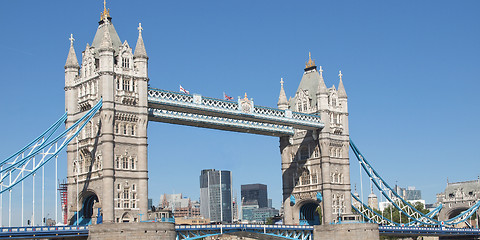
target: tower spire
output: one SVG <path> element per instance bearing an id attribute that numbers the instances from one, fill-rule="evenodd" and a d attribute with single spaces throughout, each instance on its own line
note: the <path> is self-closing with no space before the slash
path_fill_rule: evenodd
<path id="1" fill-rule="evenodd" d="M 323 78 L 323 69 L 321 65 L 319 68 L 320 75 L 319 73 L 320 78 L 317 90 L 317 95 L 323 94 L 327 95 L 328 93 L 326 85 Z"/>
<path id="2" fill-rule="evenodd" d="M 280 110 L 286 110 L 288 107 L 288 101 L 285 93 L 283 84 L 284 84 L 283 78 L 282 77 L 280 82 L 281 84 L 281 88 L 279 96 L 279 99 L 277 105 Z"/>
<path id="3" fill-rule="evenodd" d="M 305 65 L 306 66 L 304 70 L 306 71 L 304 72 L 310 72 L 312 70 L 316 70 L 315 60 L 312 60 L 310 51 L 309 53 L 309 58 Z"/>
<path id="4" fill-rule="evenodd" d="M 343 84 L 342 77 L 343 75 L 340 70 L 339 73 L 339 78 L 338 93 L 338 97 L 341 98 L 347 98 L 347 95 Z"/>
<path id="5" fill-rule="evenodd" d="M 134 58 L 140 58 L 138 57 L 148 58 L 143 40 L 142 33 L 143 28 L 142 27 L 140 22 L 138 28 L 139 34 L 137 42 L 135 49 L 134 56 Z"/>
<path id="6" fill-rule="evenodd" d="M 73 43 L 75 39 L 73 38 L 73 34 L 71 34 L 69 39 L 70 41 L 70 47 L 66 62 L 65 67 L 66 68 L 80 68 L 76 55 L 74 48 Z"/>
<path id="7" fill-rule="evenodd" d="M 108 20 L 108 18 L 110 18 L 109 10 L 110 12 L 110 10 L 106 8 L 106 0 L 104 0 L 104 8 L 103 12 L 101 12 L 100 20 L 102 21 L 103 20 Z"/>

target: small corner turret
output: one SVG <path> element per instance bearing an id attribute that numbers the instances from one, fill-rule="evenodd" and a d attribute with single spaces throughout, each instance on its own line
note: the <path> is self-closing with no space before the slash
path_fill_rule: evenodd
<path id="1" fill-rule="evenodd" d="M 343 75 L 341 71 L 339 71 L 339 77 L 338 94 L 338 98 L 345 98 L 346 100 L 347 96 L 343 83 L 342 78 Z"/>
<path id="2" fill-rule="evenodd" d="M 139 23 L 139 27 L 137 28 L 139 32 L 139 34 L 134 54 L 134 58 L 143 58 L 148 59 L 142 35 L 142 31 L 143 29 L 141 25 L 141 23 Z"/>
<path id="3" fill-rule="evenodd" d="M 285 93 L 283 84 L 284 84 L 283 78 L 282 77 L 280 82 L 281 84 L 281 88 L 279 96 L 279 99 L 277 105 L 280 110 L 284 110 L 288 109 L 288 101 Z"/>
<path id="4" fill-rule="evenodd" d="M 73 38 L 73 34 L 71 34 L 69 39 L 70 41 L 70 47 L 66 62 L 65 67 L 65 69 L 69 68 L 73 68 L 78 70 L 80 68 L 76 55 L 74 48 L 73 43 L 75 39 Z"/>

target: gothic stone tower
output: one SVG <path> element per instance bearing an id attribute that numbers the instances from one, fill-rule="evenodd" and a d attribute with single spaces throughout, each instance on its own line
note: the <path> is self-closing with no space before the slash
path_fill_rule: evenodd
<path id="1" fill-rule="evenodd" d="M 77 218 L 75 214 L 79 211 L 79 220 L 96 222 L 99 213 L 103 215 L 103 222 L 126 222 L 139 221 L 141 215 L 147 212 L 148 191 L 147 152 L 147 130 L 148 116 L 147 109 L 148 59 L 142 37 L 142 29 L 139 25 L 139 34 L 134 54 L 126 40 L 123 45 L 111 21 L 109 11 L 105 6 L 91 47 L 88 43 L 82 54 L 82 65 L 78 64 L 73 45 L 73 37 L 70 38 L 71 44 L 65 67 L 65 105 L 69 115 L 65 126 L 69 127 L 101 99 L 103 99 L 103 106 L 100 111 L 82 131 L 77 141 L 72 141 L 67 150 L 68 168 L 67 180 L 68 184 L 68 216 L 72 224 Z"/>
<path id="2" fill-rule="evenodd" d="M 288 101 L 283 88 L 283 78 L 278 105 L 279 109 L 289 109 L 293 111 L 320 115 L 325 125 L 321 131 L 314 131 L 296 130 L 294 136 L 280 137 L 280 149 L 282 158 L 283 190 L 284 224 L 290 224 L 308 223 L 313 224 L 327 224 L 338 219 L 339 215 L 352 214 L 351 210 L 349 162 L 349 141 L 347 95 L 343 85 L 341 71 L 339 75 L 340 79 L 338 90 L 334 86 L 327 88 L 322 75 L 323 71 L 321 67 L 318 71 L 314 61 L 309 57 L 302 79 L 294 97 Z M 314 215 L 320 205 L 322 216 L 321 221 Z"/>

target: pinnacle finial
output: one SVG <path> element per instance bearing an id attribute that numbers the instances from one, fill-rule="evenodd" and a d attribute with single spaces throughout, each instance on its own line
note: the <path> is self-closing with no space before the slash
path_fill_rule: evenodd
<path id="1" fill-rule="evenodd" d="M 320 76 L 323 77 L 323 70 L 322 66 L 319 66 L 319 68 Z"/>
<path id="2" fill-rule="evenodd" d="M 340 69 L 339 74 L 340 75 L 338 75 L 340 80 L 342 80 L 343 73 L 342 75 L 341 71 Z"/>
<path id="3" fill-rule="evenodd" d="M 137 29 L 138 29 L 139 33 L 140 35 L 143 29 L 141 25 L 141 23 L 139 23 L 139 25 Z"/>
<path id="4" fill-rule="evenodd" d="M 106 8 L 106 0 L 104 0 L 104 9 L 102 13 L 101 14 L 100 20 L 108 20 L 108 17 L 110 17 L 109 11 L 110 10 Z"/>
<path id="5" fill-rule="evenodd" d="M 311 52 L 309 52 L 309 59 L 306 63 L 306 68 L 314 67 L 315 65 L 315 61 L 311 59 Z"/>
<path id="6" fill-rule="evenodd" d="M 245 97 L 243 98 L 247 100 L 248 99 L 247 94 L 245 91 Z"/>
<path id="7" fill-rule="evenodd" d="M 71 44 L 72 46 L 75 39 L 73 38 L 73 34 L 71 34 L 69 39 Z"/>
<path id="8" fill-rule="evenodd" d="M 283 87 L 284 82 L 282 77 L 280 82 L 282 87 Z"/>

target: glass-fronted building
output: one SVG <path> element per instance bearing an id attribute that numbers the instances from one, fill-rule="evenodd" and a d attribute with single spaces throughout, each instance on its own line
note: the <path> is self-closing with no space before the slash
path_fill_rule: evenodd
<path id="1" fill-rule="evenodd" d="M 200 181 L 200 214 L 205 218 L 209 218 L 211 222 L 232 223 L 232 179 L 230 171 L 210 169 L 201 170 Z"/>

